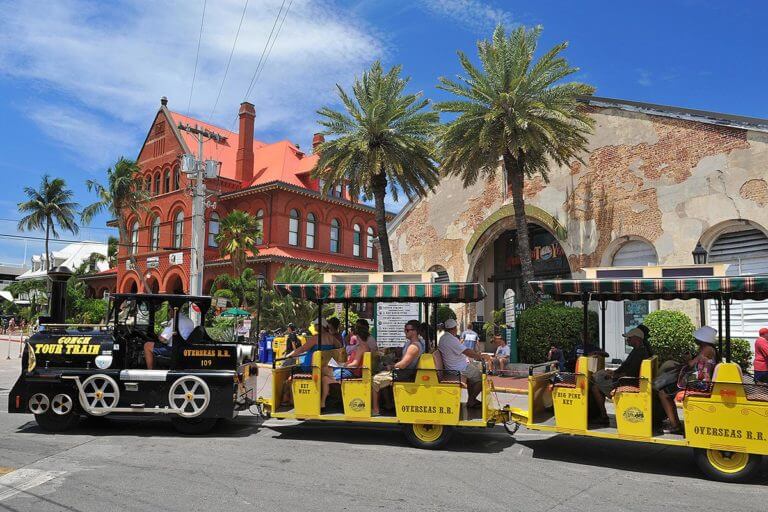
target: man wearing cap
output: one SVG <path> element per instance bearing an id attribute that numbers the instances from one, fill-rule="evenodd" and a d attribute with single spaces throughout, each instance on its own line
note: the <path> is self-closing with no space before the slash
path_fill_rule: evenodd
<path id="1" fill-rule="evenodd" d="M 754 373 L 755 380 L 759 382 L 768 383 L 768 328 L 763 327 L 759 331 L 759 336 L 755 342 Z"/>
<path id="2" fill-rule="evenodd" d="M 609 420 L 605 406 L 605 398 L 612 393 L 617 381 L 622 377 L 639 378 L 642 361 L 651 356 L 645 342 L 645 330 L 636 327 L 622 335 L 632 350 L 623 363 L 615 370 L 601 370 L 594 373 L 591 388 L 591 392 L 597 403 L 601 414 L 599 419 L 595 421 L 599 426 L 609 426 Z"/>
<path id="3" fill-rule="evenodd" d="M 480 362 L 483 354 L 464 346 L 456 336 L 458 325 L 455 319 L 449 318 L 444 324 L 445 331 L 438 341 L 438 349 L 442 357 L 444 369 L 458 371 L 468 380 L 468 396 L 467 407 L 472 408 L 480 406 L 482 402 L 476 399 L 482 388 L 482 366 Z M 468 358 L 475 359 L 471 363 Z"/>

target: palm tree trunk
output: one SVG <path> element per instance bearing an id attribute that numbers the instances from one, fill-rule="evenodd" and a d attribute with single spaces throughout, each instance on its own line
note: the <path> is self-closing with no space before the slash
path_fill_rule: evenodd
<path id="1" fill-rule="evenodd" d="M 46 219 L 46 225 L 45 244 L 46 266 L 46 270 L 50 271 L 51 267 L 51 256 L 49 250 L 49 245 L 50 219 Z"/>
<path id="2" fill-rule="evenodd" d="M 509 152 L 504 153 L 504 164 L 508 183 L 511 187 L 513 208 L 515 217 L 518 244 L 517 251 L 520 259 L 522 283 L 521 289 L 522 295 L 521 300 L 526 304 L 534 304 L 535 296 L 529 282 L 534 280 L 534 271 L 532 262 L 527 220 L 525 212 L 525 203 L 523 192 L 525 174 L 523 161 L 524 154 L 521 150 L 515 157 Z"/>
<path id="3" fill-rule="evenodd" d="M 386 216 L 385 201 L 387 181 L 386 175 L 383 170 L 379 174 L 374 177 L 372 185 L 373 193 L 375 201 L 375 212 L 383 271 L 386 272 L 393 272 L 393 266 L 386 222 Z"/>

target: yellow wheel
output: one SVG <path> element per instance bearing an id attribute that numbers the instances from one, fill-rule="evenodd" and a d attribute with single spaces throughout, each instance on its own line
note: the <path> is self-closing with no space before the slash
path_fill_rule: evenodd
<path id="1" fill-rule="evenodd" d="M 420 424 L 410 424 L 404 426 L 404 432 L 407 439 L 412 445 L 419 448 L 434 449 L 441 447 L 448 441 L 452 433 L 451 427 L 442 425 Z"/>
<path id="2" fill-rule="evenodd" d="M 696 461 L 701 470 L 709 477 L 716 480 L 725 481 L 740 481 L 745 480 L 752 476 L 759 469 L 761 457 L 758 455 L 749 454 L 745 453 L 710 449 L 695 449 L 695 455 Z"/>

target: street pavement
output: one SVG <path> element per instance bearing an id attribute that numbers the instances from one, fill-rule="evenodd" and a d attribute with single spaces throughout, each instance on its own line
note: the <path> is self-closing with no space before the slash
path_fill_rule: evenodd
<path id="1" fill-rule="evenodd" d="M 479 510 L 540 511 L 591 510 L 766 511 L 768 475 L 764 469 L 756 484 L 723 484 L 702 479 L 688 449 L 535 433 L 522 430 L 513 439 L 502 428 L 459 431 L 443 451 L 424 451 L 407 446 L 398 428 L 295 423 L 270 420 L 261 425 L 255 416 L 244 415 L 223 424 L 213 433 L 202 438 L 177 435 L 166 419 L 87 419 L 74 432 L 54 435 L 39 430 L 31 415 L 7 415 L 6 396 L 19 370 L 19 358 L 6 359 L 7 342 L 0 342 L 0 509 L 14 511 L 49 511 L 160 510 L 167 511 L 232 510 L 299 511 L 370 510 L 470 511 Z"/>

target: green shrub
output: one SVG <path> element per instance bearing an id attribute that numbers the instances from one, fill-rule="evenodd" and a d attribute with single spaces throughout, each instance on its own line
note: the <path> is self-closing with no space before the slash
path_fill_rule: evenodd
<path id="1" fill-rule="evenodd" d="M 518 316 L 518 344 L 520 361 L 532 364 L 545 362 L 550 347 L 553 343 L 567 354 L 572 351 L 582 338 L 583 313 L 581 308 L 568 307 L 561 303 L 548 301 L 528 308 Z M 597 344 L 598 336 L 598 314 L 590 310 L 588 319 L 590 337 L 592 344 Z"/>
<path id="2" fill-rule="evenodd" d="M 696 354 L 697 348 L 693 336 L 695 328 L 691 320 L 685 313 L 671 310 L 657 310 L 647 315 L 643 323 L 648 327 L 651 346 L 659 361 L 673 360 L 682 362 L 683 358 L 686 354 Z"/>
<path id="3" fill-rule="evenodd" d="M 437 315 L 438 319 L 438 323 L 444 323 L 447 319 L 451 318 L 455 320 L 457 318 L 456 314 L 453 309 L 446 305 L 439 305 Z"/>
<path id="4" fill-rule="evenodd" d="M 752 364 L 753 356 L 751 348 L 751 344 L 748 340 L 740 338 L 731 338 L 731 361 L 737 363 L 746 372 Z M 720 356 L 724 358 L 725 353 Z"/>
<path id="5" fill-rule="evenodd" d="M 340 322 L 340 329 L 342 332 L 345 328 L 345 315 L 344 311 L 339 313 L 335 311 L 331 315 L 327 317 L 327 319 L 334 318 L 338 318 Z M 353 327 L 359 318 L 359 314 L 350 309 L 348 313 L 349 325 Z"/>

